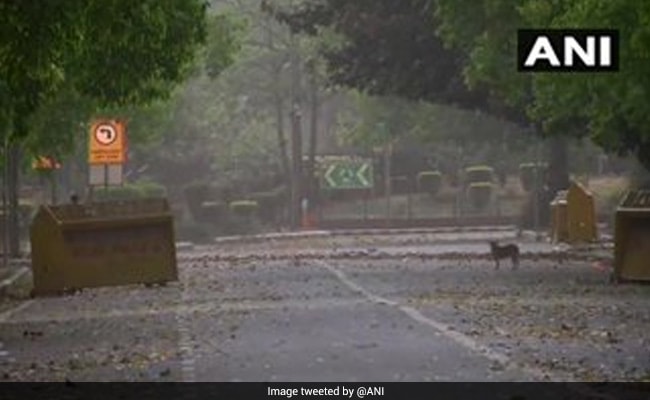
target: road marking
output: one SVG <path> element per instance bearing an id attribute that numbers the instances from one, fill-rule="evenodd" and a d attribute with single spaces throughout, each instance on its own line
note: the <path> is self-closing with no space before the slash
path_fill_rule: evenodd
<path id="1" fill-rule="evenodd" d="M 182 381 L 185 382 L 191 383 L 196 381 L 195 356 L 193 349 L 194 343 L 191 335 L 191 331 L 189 326 L 190 322 L 186 316 L 187 314 L 177 310 L 175 317 L 177 323 L 179 335 L 179 344 L 181 363 L 181 371 Z M 188 293 L 187 280 L 180 276 L 181 286 L 181 304 L 188 304 L 189 300 Z"/>
<path id="2" fill-rule="evenodd" d="M 0 314 L 0 323 L 4 323 L 8 321 L 16 314 L 30 306 L 36 301 L 34 300 L 28 300 L 24 302 L 11 309 L 7 310 Z"/>
<path id="3" fill-rule="evenodd" d="M 433 328 L 446 337 L 475 353 L 479 354 L 491 361 L 499 363 L 507 369 L 518 371 L 522 371 L 528 375 L 538 380 L 546 380 L 557 381 L 562 379 L 550 372 L 518 363 L 514 361 L 506 355 L 493 350 L 486 346 L 479 343 L 470 337 L 454 330 L 448 325 L 426 316 L 411 306 L 402 305 L 398 302 L 376 295 L 356 283 L 346 276 L 344 272 L 337 268 L 324 262 L 318 263 L 336 276 L 342 283 L 351 289 L 363 295 L 368 301 L 379 304 L 395 307 L 417 322 Z M 575 380 L 572 376 L 569 380 Z"/>

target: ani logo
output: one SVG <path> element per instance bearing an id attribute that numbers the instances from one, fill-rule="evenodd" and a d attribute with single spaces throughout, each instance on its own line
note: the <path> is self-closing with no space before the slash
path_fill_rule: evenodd
<path id="1" fill-rule="evenodd" d="M 522 72 L 610 72 L 619 70 L 619 34 L 617 30 L 606 29 L 592 30 L 581 30 L 577 29 L 565 30 L 532 30 L 524 29 L 518 31 L 518 70 Z"/>

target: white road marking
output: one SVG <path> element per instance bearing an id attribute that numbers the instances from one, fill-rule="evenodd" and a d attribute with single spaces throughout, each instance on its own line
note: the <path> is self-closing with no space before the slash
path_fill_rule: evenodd
<path id="1" fill-rule="evenodd" d="M 422 324 L 433 328 L 441 334 L 473 352 L 481 355 L 489 360 L 500 364 L 505 368 L 517 371 L 522 371 L 537 380 L 548 380 L 555 381 L 568 379 L 564 377 L 555 376 L 552 372 L 542 370 L 537 368 L 517 363 L 506 355 L 493 350 L 486 346 L 479 343 L 470 337 L 452 329 L 451 327 L 434 319 L 424 315 L 413 307 L 402 305 L 398 302 L 376 295 L 364 288 L 347 277 L 343 271 L 324 262 L 319 263 L 332 273 L 345 285 L 351 289 L 361 294 L 369 301 L 378 304 L 386 305 L 394 307 L 400 310 L 414 320 Z M 572 377 L 568 377 L 571 380 L 576 380 Z"/>
<path id="2" fill-rule="evenodd" d="M 195 357 L 192 345 L 194 345 L 190 331 L 189 325 L 190 321 L 186 318 L 186 314 L 177 311 L 175 315 L 179 334 L 179 343 L 181 363 L 181 373 L 183 382 L 196 382 Z M 181 304 L 187 304 L 189 300 L 187 292 L 188 292 L 187 281 L 181 277 Z"/>
<path id="3" fill-rule="evenodd" d="M 0 323 L 3 323 L 10 320 L 13 316 L 23 310 L 32 305 L 35 301 L 36 300 L 28 300 L 11 309 L 7 310 L 0 314 Z"/>

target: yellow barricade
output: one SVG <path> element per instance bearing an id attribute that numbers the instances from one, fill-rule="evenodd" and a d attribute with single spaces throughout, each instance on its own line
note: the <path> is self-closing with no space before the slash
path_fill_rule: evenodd
<path id="1" fill-rule="evenodd" d="M 145 200 L 104 202 L 87 205 L 42 206 L 34 218 L 30 230 L 34 287 L 34 295 L 58 294 L 71 290 L 84 288 L 142 283 L 149 284 L 163 283 L 178 280 L 173 218 L 166 199 L 147 199 Z"/>

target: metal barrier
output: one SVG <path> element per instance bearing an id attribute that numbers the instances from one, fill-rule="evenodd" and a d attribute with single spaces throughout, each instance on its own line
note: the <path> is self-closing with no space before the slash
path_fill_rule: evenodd
<path id="1" fill-rule="evenodd" d="M 598 239 L 597 224 L 594 199 L 592 194 L 579 182 L 573 181 L 567 191 L 559 191 L 555 199 L 551 202 L 552 218 L 552 232 L 551 236 L 554 242 L 564 242 L 572 244 L 578 243 L 593 242 Z"/>
<path id="2" fill-rule="evenodd" d="M 166 199 L 147 199 L 145 200 L 104 202 L 87 205 L 42 206 L 34 218 L 30 230 L 34 287 L 34 295 L 60 294 L 70 290 L 85 288 L 139 283 L 152 284 L 178 280 L 173 218 Z"/>
<path id="3" fill-rule="evenodd" d="M 567 195 L 568 191 L 564 190 L 558 192 L 553 200 L 550 204 L 551 208 L 551 235 L 552 241 L 556 243 L 561 242 L 565 242 L 568 240 L 567 217 Z"/>
<path id="4" fill-rule="evenodd" d="M 614 277 L 618 281 L 650 281 L 650 235 L 650 190 L 635 190 L 627 193 L 617 209 L 615 219 Z"/>
<path id="5" fill-rule="evenodd" d="M 594 196 L 590 191 L 577 181 L 573 181 L 570 186 L 567 195 L 567 219 L 568 243 L 593 242 L 598 240 L 597 223 Z"/>

